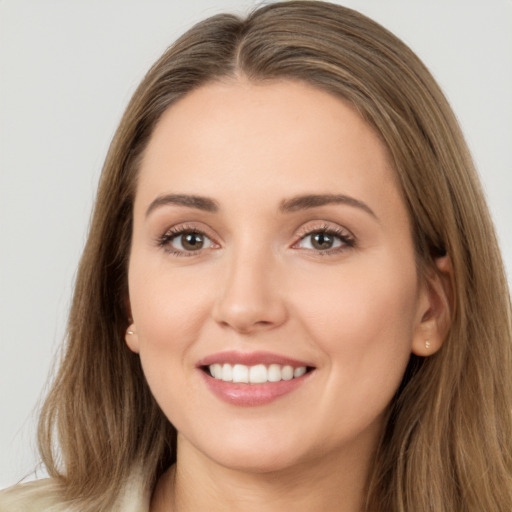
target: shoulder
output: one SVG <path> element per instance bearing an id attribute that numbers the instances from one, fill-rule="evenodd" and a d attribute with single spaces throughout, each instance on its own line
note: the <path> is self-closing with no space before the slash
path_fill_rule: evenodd
<path id="1" fill-rule="evenodd" d="M 0 512 L 71 512 L 71 509 L 62 501 L 59 487 L 52 479 L 45 479 L 23 484 L 19 484 L 1 491 L 0 492 Z"/>
<path id="2" fill-rule="evenodd" d="M 0 491 L 0 512 L 78 512 L 84 508 L 77 504 L 73 505 L 70 501 L 63 499 L 62 487 L 53 479 L 43 479 L 35 481 L 16 485 Z M 116 499 L 111 512 L 148 512 L 151 493 L 139 471 L 135 471 L 127 480 Z"/>

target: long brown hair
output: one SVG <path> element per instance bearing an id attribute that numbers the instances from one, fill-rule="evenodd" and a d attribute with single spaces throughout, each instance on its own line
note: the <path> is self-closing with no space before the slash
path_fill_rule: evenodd
<path id="1" fill-rule="evenodd" d="M 435 271 L 434 258 L 448 253 L 453 267 L 453 305 L 451 330 L 440 352 L 426 359 L 412 356 L 404 380 L 389 410 L 388 420 L 368 483 L 367 511 L 504 512 L 512 511 L 512 372 L 510 299 L 494 231 L 471 158 L 455 118 L 443 94 L 426 68 L 407 46 L 384 28 L 355 11 L 328 3 L 312 1 L 288 1 L 260 7 L 245 19 L 221 14 L 196 25 L 167 50 L 152 67 L 132 97 L 113 140 L 103 170 L 88 239 L 79 268 L 64 354 L 54 383 L 42 410 L 39 431 L 40 452 L 50 475 L 62 481 L 67 497 L 83 502 L 83 510 L 106 511 L 133 467 L 140 466 L 150 487 L 175 459 L 175 430 L 157 406 L 144 378 L 138 357 L 125 347 L 124 334 L 129 322 L 127 307 L 127 266 L 130 250 L 133 203 L 140 159 L 155 126 L 164 111 L 190 91 L 213 80 L 240 75 L 255 81 L 286 79 L 303 81 L 351 102 L 380 135 L 388 147 L 411 219 L 419 269 Z"/>

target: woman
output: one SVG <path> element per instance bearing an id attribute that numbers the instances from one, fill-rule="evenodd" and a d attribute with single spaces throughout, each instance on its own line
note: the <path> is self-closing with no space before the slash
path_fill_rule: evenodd
<path id="1" fill-rule="evenodd" d="M 7 490 L 0 499 L 1 510 L 174 510 L 229 510 L 450 511 L 511 510 L 512 500 L 510 301 L 493 229 L 468 152 L 449 106 L 427 70 L 404 44 L 380 26 L 353 11 L 322 2 L 292 1 L 259 8 L 244 21 L 232 16 L 216 16 L 192 28 L 155 63 L 130 102 L 107 156 L 89 237 L 80 266 L 70 319 L 66 354 L 41 414 L 39 449 L 52 479 Z"/>

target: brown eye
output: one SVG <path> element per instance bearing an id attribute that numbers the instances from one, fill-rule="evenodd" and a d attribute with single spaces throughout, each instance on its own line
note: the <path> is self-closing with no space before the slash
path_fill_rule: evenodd
<path id="1" fill-rule="evenodd" d="M 300 248 L 310 249 L 318 251 L 326 251 L 331 249 L 340 248 L 348 242 L 342 236 L 333 234 L 325 231 L 316 231 L 318 232 L 313 232 L 303 237 L 300 242 Z"/>
<path id="2" fill-rule="evenodd" d="M 196 233 L 190 233 L 181 235 L 181 242 L 183 249 L 187 250 L 192 251 L 198 250 L 202 248 L 204 244 L 204 238 L 202 234 Z"/>
<path id="3" fill-rule="evenodd" d="M 311 235 L 311 243 L 312 247 L 318 250 L 324 250 L 332 248 L 334 244 L 335 237 L 325 232 L 315 233 Z"/>
<path id="4" fill-rule="evenodd" d="M 302 237 L 295 246 L 297 248 L 329 254 L 334 251 L 335 252 L 342 251 L 355 245 L 354 240 L 349 234 L 344 232 L 324 229 L 320 230 L 312 231 Z"/>
<path id="5" fill-rule="evenodd" d="M 173 235 L 167 242 L 171 247 L 174 250 L 181 252 L 195 252 L 212 246 L 212 241 L 205 235 L 201 233 L 192 231 L 193 232 L 188 231 Z"/>

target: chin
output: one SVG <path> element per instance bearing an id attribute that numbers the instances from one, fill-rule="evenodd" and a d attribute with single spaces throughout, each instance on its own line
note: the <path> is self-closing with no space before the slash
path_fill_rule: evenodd
<path id="1" fill-rule="evenodd" d="M 247 473 L 272 473 L 286 470 L 301 464 L 307 458 L 299 436 L 292 435 L 285 429 L 275 432 L 263 429 L 256 432 L 249 429 L 218 433 L 211 431 L 204 437 L 188 440 L 180 439 L 178 454 L 193 449 L 201 458 L 205 457 L 215 464 L 231 470 Z"/>
<path id="2" fill-rule="evenodd" d="M 243 473 L 254 474 L 268 474 L 287 471 L 292 469 L 301 465 L 301 462 L 296 454 L 281 453 L 280 449 L 275 447 L 270 450 L 245 450 L 241 453 L 238 451 L 234 451 L 229 454 L 224 454 L 215 458 L 215 462 L 227 469 Z"/>

